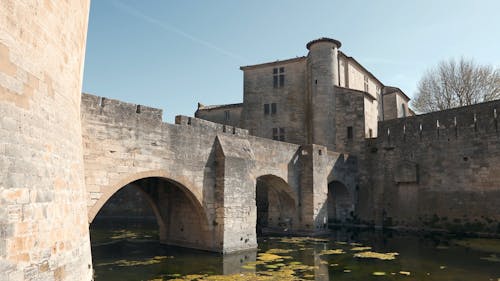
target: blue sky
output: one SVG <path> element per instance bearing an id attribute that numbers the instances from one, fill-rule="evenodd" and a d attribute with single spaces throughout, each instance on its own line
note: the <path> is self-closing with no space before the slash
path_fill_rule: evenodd
<path id="1" fill-rule="evenodd" d="M 332 37 L 342 42 L 341 51 L 354 57 L 385 84 L 399 87 L 412 98 L 419 79 L 426 70 L 444 59 L 464 57 L 473 58 L 479 63 L 500 67 L 500 1 L 496 0 L 423 0 L 415 1 L 377 0 L 325 1 L 271 0 L 146 0 L 142 1 L 108 0 L 92 0 L 87 39 L 83 92 L 164 109 L 164 120 L 172 123 L 175 115 L 193 115 L 198 101 L 204 104 L 219 104 L 242 102 L 243 75 L 240 66 L 303 56 L 307 54 L 306 43 L 320 37 Z"/>

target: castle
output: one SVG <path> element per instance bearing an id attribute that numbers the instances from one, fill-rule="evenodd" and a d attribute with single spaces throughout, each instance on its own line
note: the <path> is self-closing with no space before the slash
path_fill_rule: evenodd
<path id="1" fill-rule="evenodd" d="M 376 226 L 471 232 L 493 235 L 500 233 L 500 131 L 498 123 L 499 100 L 455 109 L 414 116 L 407 106 L 408 98 L 397 88 L 385 86 L 353 59 L 339 52 L 340 42 L 326 38 L 310 41 L 308 57 L 245 67 L 244 104 L 219 107 L 200 107 L 196 115 L 201 118 L 177 116 L 175 124 L 164 123 L 159 109 L 81 93 L 82 75 L 89 7 L 89 0 L 66 1 L 4 1 L 0 2 L 0 192 L 0 269 L 2 280 L 92 281 L 89 225 L 105 203 L 127 184 L 143 193 L 156 217 L 161 242 L 225 253 L 257 248 L 256 227 L 259 223 L 286 232 L 317 234 L 325 231 L 329 220 Z"/>
<path id="2" fill-rule="evenodd" d="M 319 144 L 327 146 L 330 150 L 350 152 L 361 149 L 354 144 L 366 138 L 376 138 L 378 134 L 377 125 L 379 121 L 410 116 L 415 114 L 408 107 L 409 98 L 399 88 L 385 85 L 357 61 L 339 50 L 341 44 L 337 39 L 321 38 L 309 42 L 306 46 L 309 51 L 307 56 L 272 62 L 240 67 L 244 74 L 244 86 L 243 103 L 213 106 L 198 105 L 195 117 L 218 123 L 240 127 L 249 130 L 250 134 L 261 137 L 298 144 Z"/>

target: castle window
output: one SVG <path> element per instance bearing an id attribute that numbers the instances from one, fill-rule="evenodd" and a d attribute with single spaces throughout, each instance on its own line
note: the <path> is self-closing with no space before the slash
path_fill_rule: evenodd
<path id="1" fill-rule="evenodd" d="M 264 104 L 264 114 L 267 115 L 270 113 L 270 109 L 269 104 Z"/>
<path id="2" fill-rule="evenodd" d="M 352 140 L 353 138 L 353 128 L 352 126 L 348 126 L 347 129 L 347 138 L 348 140 Z"/>
<path id="3" fill-rule="evenodd" d="M 272 129 L 273 133 L 273 140 L 285 141 L 285 129 L 283 128 L 274 128 Z"/>
<path id="4" fill-rule="evenodd" d="M 370 127 L 369 129 L 369 138 L 372 138 L 373 136 L 373 131 Z"/>
<path id="5" fill-rule="evenodd" d="M 368 82 L 368 77 L 366 76 L 364 76 L 364 91 L 367 92 L 369 91 Z"/>
<path id="6" fill-rule="evenodd" d="M 276 114 L 277 112 L 277 107 L 276 103 L 272 103 L 271 106 L 271 114 Z"/>
<path id="7" fill-rule="evenodd" d="M 284 86 L 285 80 L 284 71 L 285 73 L 284 67 L 279 67 L 281 68 L 273 68 L 273 87 L 276 88 L 281 88 Z"/>
<path id="8" fill-rule="evenodd" d="M 406 109 L 405 104 L 401 104 L 402 110 L 402 117 L 406 117 Z"/>
<path id="9" fill-rule="evenodd" d="M 230 120 L 230 112 L 231 111 L 228 110 L 224 111 L 225 116 L 224 116 L 226 121 Z"/>

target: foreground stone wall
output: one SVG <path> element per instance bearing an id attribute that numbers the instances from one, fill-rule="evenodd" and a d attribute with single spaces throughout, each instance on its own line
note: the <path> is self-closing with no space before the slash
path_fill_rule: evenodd
<path id="1" fill-rule="evenodd" d="M 379 123 L 379 139 L 368 142 L 366 149 L 366 158 L 363 169 L 363 196 L 361 206 L 365 206 L 361 213 L 364 219 L 380 224 L 398 226 L 461 231 L 500 233 L 500 132 L 499 123 L 500 100 L 475 105 L 416 116 L 391 120 Z"/>
<path id="2" fill-rule="evenodd" d="M 92 279 L 92 271 L 85 197 L 80 119 L 80 99 L 89 4 L 88 0 L 56 1 L 7 1 L 0 1 L 0 244 L 0 279 L 9 281 L 22 280 L 83 280 L 88 281 Z"/>

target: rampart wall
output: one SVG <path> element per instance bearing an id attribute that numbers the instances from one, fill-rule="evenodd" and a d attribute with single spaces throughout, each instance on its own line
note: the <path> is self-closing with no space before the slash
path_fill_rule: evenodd
<path id="1" fill-rule="evenodd" d="M 500 203 L 500 132 L 499 123 L 500 100 L 475 105 L 410 117 L 379 122 L 379 137 L 375 140 L 368 140 L 366 148 L 366 157 L 363 163 L 362 189 L 361 216 L 369 221 L 389 226 L 420 227 L 432 229 L 444 229 L 456 231 L 487 232 L 500 232 L 500 215 L 498 207 Z"/>

